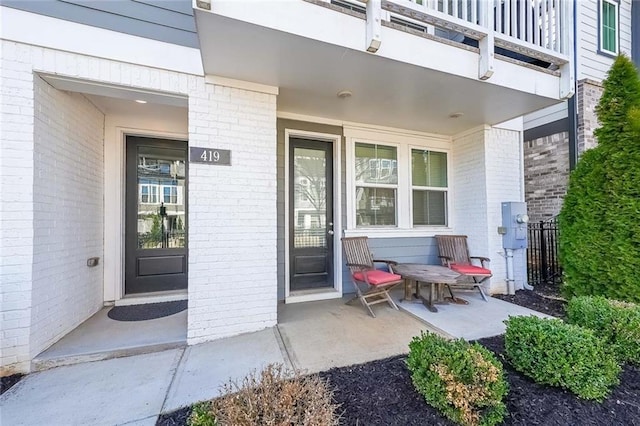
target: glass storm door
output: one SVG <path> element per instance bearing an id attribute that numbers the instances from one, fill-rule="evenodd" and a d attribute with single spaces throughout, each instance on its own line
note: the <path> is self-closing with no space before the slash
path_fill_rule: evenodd
<path id="1" fill-rule="evenodd" d="M 126 197 L 125 294 L 141 293 L 182 289 L 187 288 L 187 217 L 186 213 L 187 181 L 186 143 L 182 141 L 172 141 L 128 136 L 126 140 Z"/>
<path id="2" fill-rule="evenodd" d="M 289 152 L 289 265 L 290 291 L 334 288 L 333 255 L 334 234 L 333 227 L 333 173 L 332 144 L 325 142 L 291 138 Z"/>

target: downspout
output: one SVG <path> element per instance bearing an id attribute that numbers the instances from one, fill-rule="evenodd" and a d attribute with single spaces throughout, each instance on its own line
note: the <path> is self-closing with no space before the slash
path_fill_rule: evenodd
<path id="1" fill-rule="evenodd" d="M 573 2 L 573 29 L 574 33 L 573 42 L 573 53 L 574 51 L 573 63 L 576 85 L 573 96 L 568 100 L 568 116 L 569 124 L 568 128 L 569 148 L 569 168 L 570 172 L 575 169 L 578 159 L 577 127 L 577 116 L 576 97 L 578 96 L 577 85 L 578 80 L 577 67 L 577 63 L 576 59 L 577 55 L 577 9 L 576 2 Z"/>

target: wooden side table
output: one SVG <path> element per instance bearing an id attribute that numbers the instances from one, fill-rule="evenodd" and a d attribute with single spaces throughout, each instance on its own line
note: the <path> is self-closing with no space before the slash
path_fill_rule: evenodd
<path id="1" fill-rule="evenodd" d="M 439 312 L 433 304 L 444 302 L 443 292 L 445 284 L 456 284 L 458 279 L 461 275 L 445 266 L 409 263 L 400 264 L 393 265 L 393 272 L 398 274 L 405 278 L 404 300 L 412 300 L 414 293 L 416 298 L 420 299 L 425 306 L 432 312 Z M 421 284 L 429 285 L 429 295 L 427 300 L 421 296 L 420 289 Z M 415 285 L 415 293 L 412 289 L 412 284 Z"/>

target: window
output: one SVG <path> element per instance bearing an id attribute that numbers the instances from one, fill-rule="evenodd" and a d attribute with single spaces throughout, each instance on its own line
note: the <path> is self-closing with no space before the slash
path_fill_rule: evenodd
<path id="1" fill-rule="evenodd" d="M 363 235 L 387 237 L 397 237 L 430 236 L 439 232 L 445 232 L 452 224 L 450 214 L 453 195 L 449 177 L 451 138 L 436 135 L 394 132 L 390 131 L 346 127 L 347 149 L 347 220 L 345 235 Z"/>
<path id="2" fill-rule="evenodd" d="M 177 193 L 177 186 L 173 185 L 169 186 L 163 186 L 163 202 L 166 204 L 177 204 L 178 200 Z"/>
<path id="3" fill-rule="evenodd" d="M 356 226 L 395 226 L 397 222 L 397 190 L 398 186 L 397 159 L 397 148 L 392 146 L 363 143 L 355 143 L 355 184 L 356 206 Z"/>
<path id="4" fill-rule="evenodd" d="M 412 207 L 413 226 L 438 225 L 447 226 L 447 153 L 416 149 L 411 149 L 411 155 Z"/>
<path id="5" fill-rule="evenodd" d="M 140 202 L 143 203 L 154 204 L 159 203 L 158 198 L 158 185 L 148 184 L 141 184 L 140 187 Z"/>
<path id="6" fill-rule="evenodd" d="M 600 17 L 599 21 L 600 27 L 600 50 L 605 53 L 614 54 L 614 55 L 618 54 L 618 8 L 619 4 L 614 0 L 600 0 Z"/>

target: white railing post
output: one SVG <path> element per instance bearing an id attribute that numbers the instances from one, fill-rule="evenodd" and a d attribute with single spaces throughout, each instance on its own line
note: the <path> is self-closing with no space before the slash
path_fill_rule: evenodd
<path id="1" fill-rule="evenodd" d="M 487 34 L 479 40 L 479 46 L 480 52 L 479 63 L 478 78 L 482 80 L 487 80 L 494 74 L 494 60 L 495 56 L 494 51 L 494 25 L 493 2 L 486 2 L 480 2 L 480 22 L 483 27 L 487 29 Z"/>
<path id="2" fill-rule="evenodd" d="M 366 50 L 371 53 L 376 53 L 381 44 L 382 21 L 382 11 L 381 0 L 368 0 L 366 4 Z"/>
<path id="3" fill-rule="evenodd" d="M 574 44 L 574 16 L 573 12 L 574 2 L 569 0 L 558 0 L 561 5 L 558 9 L 561 13 L 561 20 L 560 18 L 561 27 L 557 29 L 561 35 L 561 49 L 558 49 L 569 58 L 568 62 L 560 66 L 561 77 L 560 78 L 560 99 L 567 99 L 573 96 L 575 91 L 575 86 L 574 63 L 575 59 Z"/>

